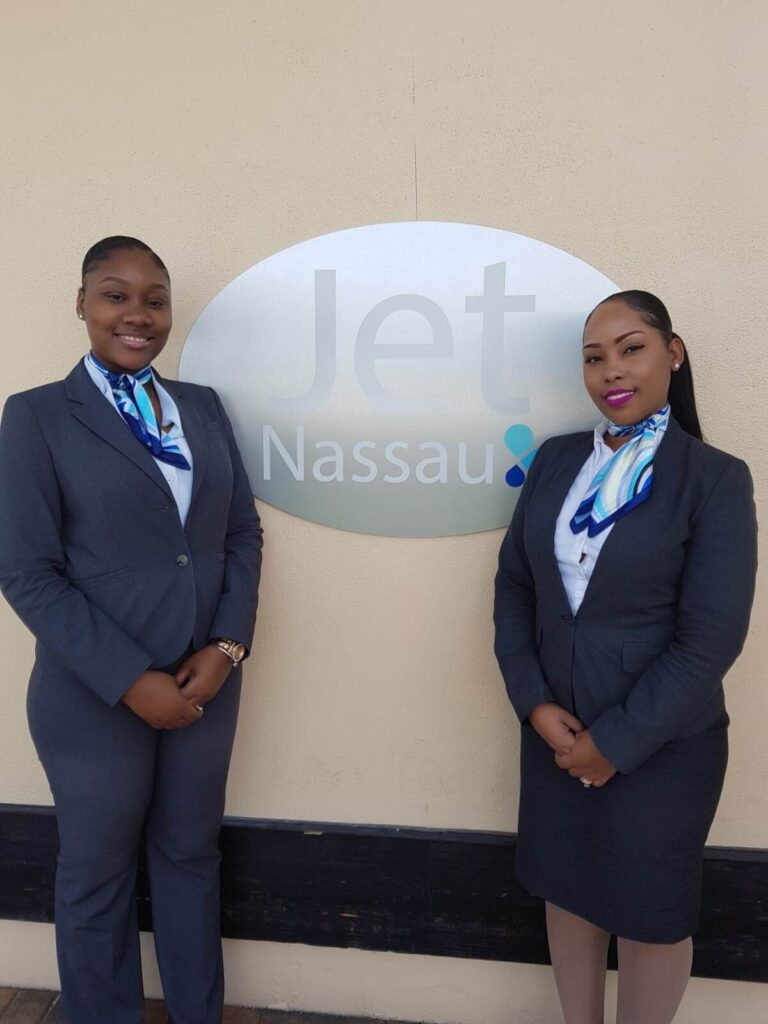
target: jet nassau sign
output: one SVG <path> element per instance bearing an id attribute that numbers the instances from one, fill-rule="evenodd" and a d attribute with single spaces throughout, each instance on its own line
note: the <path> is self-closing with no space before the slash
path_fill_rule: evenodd
<path id="1" fill-rule="evenodd" d="M 591 427 L 598 417 L 581 383 L 581 329 L 588 310 L 618 287 L 584 261 L 537 240 L 497 229 L 453 223 L 417 222 L 365 226 L 315 238 L 268 257 L 231 282 L 203 311 L 185 342 L 180 369 L 182 379 L 215 386 L 230 413 L 256 497 L 297 516 L 333 527 L 388 536 L 440 536 L 489 530 L 507 525 L 537 445 L 552 434 Z"/>

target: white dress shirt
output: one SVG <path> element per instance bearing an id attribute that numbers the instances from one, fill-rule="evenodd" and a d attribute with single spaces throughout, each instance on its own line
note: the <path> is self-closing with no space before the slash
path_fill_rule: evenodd
<path id="1" fill-rule="evenodd" d="M 192 455 L 184 435 L 180 416 L 175 402 L 170 394 L 160 384 L 152 370 L 154 386 L 161 407 L 161 431 L 164 437 L 169 437 L 188 461 L 190 470 L 179 468 L 156 458 L 154 461 L 168 484 L 177 506 L 182 525 L 185 525 L 191 501 L 193 478 L 193 462 Z M 115 401 L 109 382 L 87 356 L 83 359 L 85 367 L 94 384 L 114 408 L 117 415 L 123 419 Z"/>
<path id="2" fill-rule="evenodd" d="M 615 524 L 612 524 L 594 537 L 590 537 L 586 529 L 574 535 L 569 523 L 584 498 L 595 475 L 609 460 L 614 453 L 603 440 L 609 422 L 604 419 L 595 427 L 593 450 L 579 472 L 565 499 L 557 520 L 555 532 L 555 553 L 564 587 L 573 614 L 576 614 L 582 602 L 602 547 Z"/>

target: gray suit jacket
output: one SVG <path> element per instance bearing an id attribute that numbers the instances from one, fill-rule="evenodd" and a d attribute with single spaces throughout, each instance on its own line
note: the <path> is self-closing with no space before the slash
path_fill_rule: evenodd
<path id="1" fill-rule="evenodd" d="M 572 616 L 554 552 L 555 523 L 565 497 L 592 447 L 592 432 L 552 438 L 540 446 L 501 548 L 495 598 L 496 653 L 510 698 L 521 722 L 537 704 L 554 700 L 584 721 L 601 753 L 621 772 L 630 772 L 667 742 L 726 722 L 722 678 L 741 651 L 747 632 L 756 574 L 756 523 L 751 478 L 746 464 L 691 437 L 672 419 L 654 459 L 653 493 L 650 499 L 616 522 L 600 554 L 578 614 Z"/>
<path id="2" fill-rule="evenodd" d="M 156 464 L 78 364 L 66 379 L 8 398 L 0 429 L 0 589 L 37 640 L 37 657 L 51 671 L 64 671 L 77 678 L 112 705 L 147 668 L 171 665 L 191 644 L 196 648 L 221 635 L 250 645 L 254 629 L 261 558 L 261 531 L 248 480 L 225 413 L 213 389 L 163 379 L 178 406 L 194 462 L 193 492 L 186 527 L 182 527 L 172 494 Z"/>

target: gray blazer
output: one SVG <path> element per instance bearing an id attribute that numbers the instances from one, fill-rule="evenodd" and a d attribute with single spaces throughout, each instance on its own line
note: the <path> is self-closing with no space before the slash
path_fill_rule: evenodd
<path id="1" fill-rule="evenodd" d="M 564 500 L 594 441 L 592 432 L 552 438 L 540 446 L 501 548 L 495 598 L 496 653 L 510 699 L 521 722 L 537 704 L 554 700 L 584 721 L 601 753 L 621 772 L 630 772 L 667 742 L 726 722 L 722 679 L 742 649 L 748 627 L 757 563 L 756 522 L 750 473 L 745 463 L 691 437 L 672 419 L 655 457 L 652 498 L 616 522 L 600 554 L 578 614 L 572 615 L 554 552 L 555 523 Z"/>
<path id="2" fill-rule="evenodd" d="M 193 492 L 186 527 L 182 527 L 172 494 L 157 465 L 90 380 L 82 362 L 64 380 L 11 396 L 5 405 L 0 432 L 0 589 L 37 640 L 36 657 L 51 670 L 62 670 L 78 678 L 112 706 L 146 669 L 170 665 L 192 644 L 196 649 L 214 637 L 227 637 L 250 645 L 255 624 L 262 538 L 249 482 L 223 408 L 213 389 L 164 379 L 162 383 L 177 403 L 194 462 Z"/>

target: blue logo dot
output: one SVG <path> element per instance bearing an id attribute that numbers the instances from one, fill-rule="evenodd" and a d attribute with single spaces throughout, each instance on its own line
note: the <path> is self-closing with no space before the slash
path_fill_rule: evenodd
<path id="1" fill-rule="evenodd" d="M 534 437 L 532 432 L 528 426 L 523 424 L 514 424 L 508 428 L 504 435 L 504 439 L 506 446 L 512 454 L 519 456 L 526 452 L 533 444 Z"/>
<path id="2" fill-rule="evenodd" d="M 516 488 L 523 485 L 525 478 L 525 474 L 521 467 L 517 465 L 513 465 L 507 472 L 505 475 L 505 479 L 508 486 Z"/>

